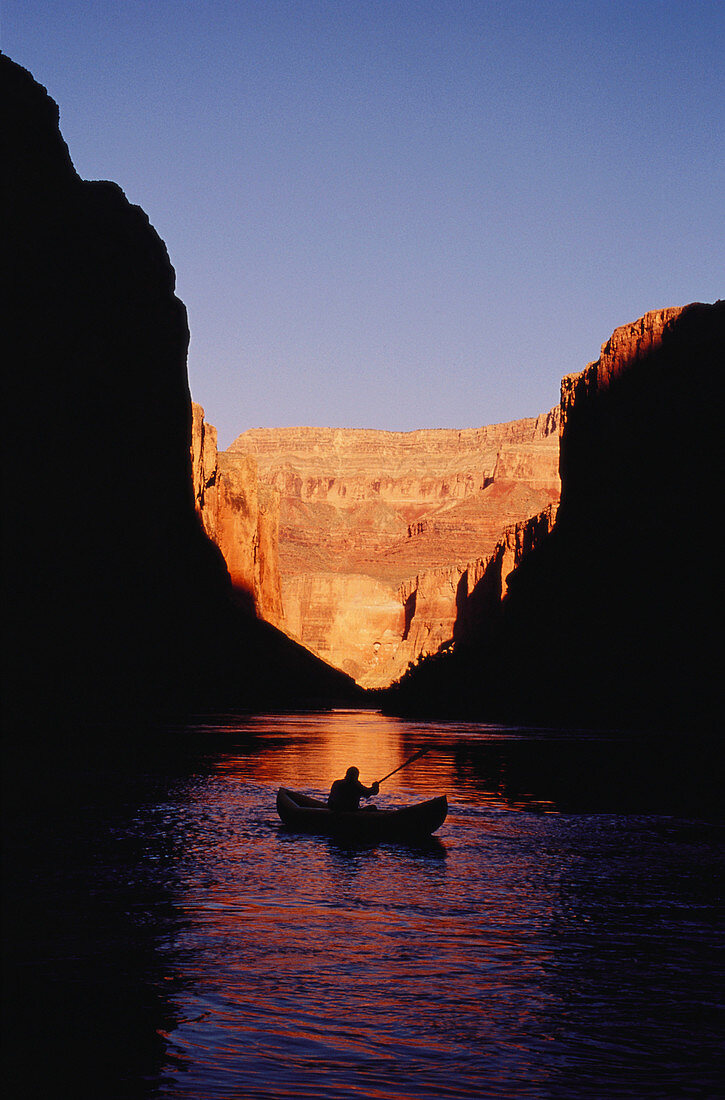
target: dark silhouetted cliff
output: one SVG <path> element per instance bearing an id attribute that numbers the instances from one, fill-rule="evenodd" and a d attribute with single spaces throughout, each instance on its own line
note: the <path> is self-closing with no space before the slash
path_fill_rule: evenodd
<path id="1" fill-rule="evenodd" d="M 560 468 L 563 492 L 555 527 L 543 531 L 508 578 L 508 591 L 493 617 L 479 616 L 491 593 L 478 592 L 478 617 L 465 602 L 455 651 L 430 660 L 390 695 L 391 710 L 421 713 L 456 713 L 545 724 L 562 721 L 578 725 L 699 730 L 712 727 L 720 714 L 719 601 L 722 553 L 711 531 L 719 500 L 717 474 L 721 425 L 717 400 L 725 355 L 725 302 L 652 312 L 616 330 L 594 364 L 562 381 Z M 467 600 L 477 599 L 474 585 Z"/>
<path id="2" fill-rule="evenodd" d="M 96 718 L 200 708 L 292 704 L 346 692 L 350 683 L 265 624 L 242 614 L 230 599 L 230 579 L 218 549 L 205 537 L 194 508 L 190 461 L 191 408 L 186 369 L 188 331 L 185 307 L 174 295 L 175 276 L 164 246 L 141 209 L 130 204 L 115 183 L 81 181 L 58 129 L 58 107 L 28 73 L 4 57 L 0 59 L 3 155 L 2 171 L 7 320 L 3 328 L 5 377 L 3 569 L 6 646 L 4 674 L 5 701 L 11 718 Z"/>

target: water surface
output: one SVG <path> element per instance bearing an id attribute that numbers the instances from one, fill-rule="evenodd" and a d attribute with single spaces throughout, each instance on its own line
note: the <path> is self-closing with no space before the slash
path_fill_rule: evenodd
<path id="1" fill-rule="evenodd" d="M 718 906 L 723 867 L 717 782 L 687 746 L 584 734 L 460 724 L 416 724 L 365 712 L 204 719 L 173 731 L 162 755 L 93 772 L 50 785 L 58 800 L 40 823 L 32 814 L 32 776 L 26 801 L 33 831 L 16 822 L 17 896 L 9 941 L 20 977 L 9 990 L 12 1051 L 18 1055 L 16 1095 L 51 1096 L 46 1080 L 71 1082 L 74 1096 L 211 1100 L 235 1097 L 496 1098 L 719 1097 L 721 1092 L 722 928 Z M 432 751 L 385 783 L 375 801 L 384 807 L 447 794 L 450 814 L 433 842 L 419 847 L 389 843 L 363 849 L 285 831 L 275 813 L 275 793 L 281 784 L 319 795 L 354 762 L 368 784 L 426 745 Z"/>
<path id="2" fill-rule="evenodd" d="M 608 787 L 628 787 L 627 782 L 596 783 L 618 752 L 606 739 L 489 727 L 417 725 L 368 713 L 267 717 L 245 722 L 237 747 L 217 752 L 213 727 L 205 769 L 155 813 L 161 830 L 182 840 L 174 859 L 180 884 L 174 895 L 182 926 L 160 949 L 182 981 L 160 1094 L 166 1097 L 315 1097 L 632 1096 L 719 1095 L 716 1069 L 719 937 L 715 918 L 718 829 L 707 819 L 600 808 Z M 274 813 L 274 791 L 283 784 L 319 795 L 354 762 L 367 784 L 428 743 L 432 751 L 387 782 L 376 800 L 383 807 L 447 793 L 451 810 L 436 842 L 420 848 L 388 843 L 362 850 L 284 832 Z M 555 762 L 573 758 L 579 771 L 568 791 Z M 584 810 L 583 784 L 598 808 Z"/>

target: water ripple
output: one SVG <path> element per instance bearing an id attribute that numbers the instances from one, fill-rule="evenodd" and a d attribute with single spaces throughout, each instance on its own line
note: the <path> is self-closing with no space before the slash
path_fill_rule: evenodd
<path id="1" fill-rule="evenodd" d="M 161 948 L 178 981 L 173 996 L 178 1021 L 166 1038 L 169 1059 L 160 1094 L 166 1098 L 291 1097 L 504 1097 L 565 1098 L 715 1096 L 718 986 L 722 971 L 712 883 L 719 856 L 707 824 L 640 814 L 571 810 L 559 785 L 555 799 L 521 769 L 525 731 L 512 731 L 515 755 L 508 761 L 501 727 L 424 726 L 353 713 L 330 716 L 290 716 L 245 720 L 254 734 L 254 751 L 208 751 L 199 774 L 180 786 L 174 797 L 146 809 L 137 822 L 147 864 L 155 857 L 160 875 L 173 864 L 177 931 Z M 346 763 L 357 763 L 366 782 L 403 759 L 427 738 L 440 747 L 379 795 L 379 805 L 394 805 L 446 792 L 451 808 L 437 844 L 427 851 L 394 844 L 352 850 L 329 839 L 287 834 L 273 813 L 276 788 L 285 784 L 321 794 Z M 486 750 L 482 758 L 470 752 L 476 735 Z M 554 745 L 549 731 L 536 744 Z"/>

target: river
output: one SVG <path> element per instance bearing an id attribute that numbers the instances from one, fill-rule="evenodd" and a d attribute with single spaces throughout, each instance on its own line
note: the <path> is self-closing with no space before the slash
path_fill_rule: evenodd
<path id="1" fill-rule="evenodd" d="M 165 1100 L 233 1098 L 494 1098 L 721 1097 L 722 927 L 718 908 L 723 829 L 706 782 L 686 782 L 676 759 L 656 769 L 645 758 L 653 744 L 589 734 L 453 723 L 420 725 L 366 711 L 201 720 L 176 732 L 187 747 L 176 767 L 146 766 L 103 816 L 91 805 L 78 810 L 77 833 L 86 839 L 70 860 L 67 843 L 47 838 L 47 867 L 32 910 L 54 895 L 66 931 L 49 941 L 43 990 L 47 1002 L 49 966 L 61 1017 L 102 1016 L 86 1046 L 115 1052 L 115 1068 L 85 1068 L 98 1079 L 97 1096 L 150 1096 Z M 275 792 L 280 785 L 320 794 L 354 762 L 368 784 L 425 746 L 431 751 L 387 781 L 374 801 L 388 807 L 446 793 L 450 812 L 435 841 L 420 847 L 389 843 L 363 849 L 285 831 L 275 813 Z M 73 875 L 84 907 L 84 920 L 74 926 Z M 84 1058 L 68 1040 L 47 1056 Z"/>

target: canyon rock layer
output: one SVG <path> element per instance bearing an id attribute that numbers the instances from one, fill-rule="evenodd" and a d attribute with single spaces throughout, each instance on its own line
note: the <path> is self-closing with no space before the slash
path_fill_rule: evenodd
<path id="1" fill-rule="evenodd" d="M 402 674 L 412 660 L 435 651 L 453 635 L 459 586 L 469 563 L 493 551 L 504 530 L 558 501 L 559 493 L 558 454 L 559 409 L 537 417 L 475 429 L 414 431 L 402 433 L 355 429 L 288 428 L 251 430 L 240 435 L 226 452 L 227 460 L 254 457 L 261 482 L 280 496 L 279 560 L 285 628 L 314 652 L 367 687 L 385 686 Z"/>
<path id="2" fill-rule="evenodd" d="M 217 451 L 217 429 L 206 421 L 202 407 L 192 402 L 191 464 L 195 508 L 206 534 L 220 549 L 228 570 L 236 603 L 259 618 L 279 627 L 283 621 L 281 587 L 278 560 L 279 528 L 279 494 L 259 481 L 257 465 L 253 457 Z"/>

